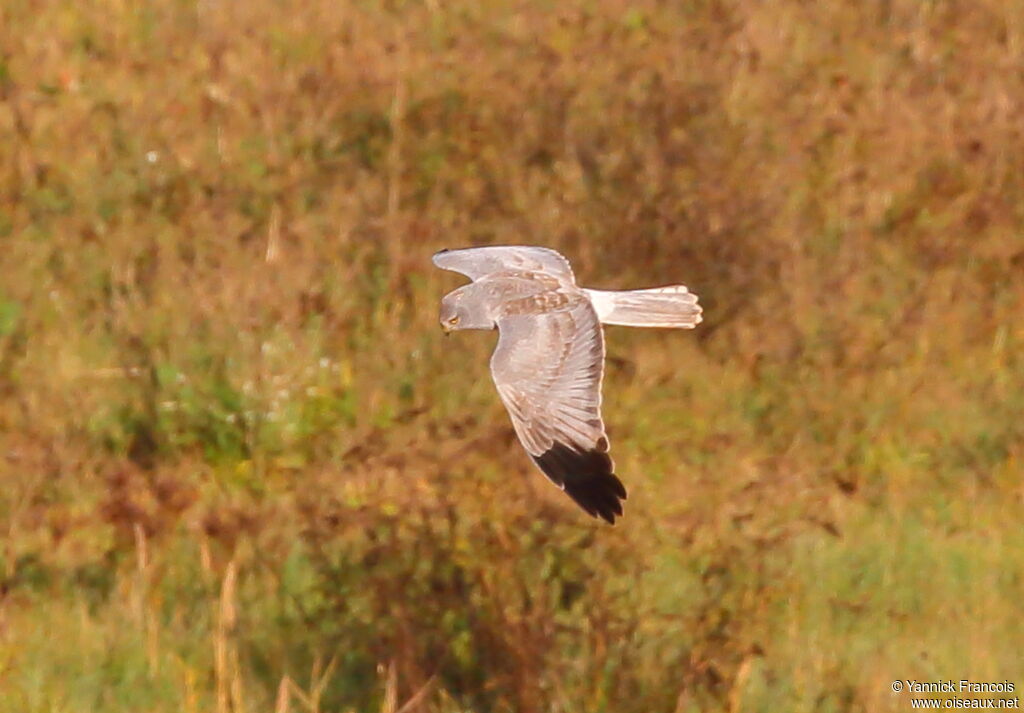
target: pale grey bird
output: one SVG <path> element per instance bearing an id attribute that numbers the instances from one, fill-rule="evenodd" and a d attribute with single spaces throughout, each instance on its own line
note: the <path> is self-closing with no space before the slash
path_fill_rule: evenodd
<path id="1" fill-rule="evenodd" d="M 647 327 L 694 328 L 702 319 L 697 297 L 681 285 L 630 291 L 591 290 L 577 286 L 568 260 L 552 249 L 530 246 L 496 246 L 441 251 L 432 256 L 435 266 L 465 275 L 473 281 L 443 296 L 439 320 L 445 332 L 466 329 L 499 329 L 499 339 L 490 363 L 492 377 L 522 445 L 543 472 L 589 514 L 613 523 L 616 515 L 621 516 L 626 490 L 615 473 L 600 409 L 605 349 L 601 324 Z"/>

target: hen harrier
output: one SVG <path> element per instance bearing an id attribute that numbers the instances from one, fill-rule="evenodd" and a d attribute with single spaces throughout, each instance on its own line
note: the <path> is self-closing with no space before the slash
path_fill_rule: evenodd
<path id="1" fill-rule="evenodd" d="M 432 256 L 435 266 L 465 275 L 473 281 L 447 294 L 441 301 L 440 322 L 445 332 L 466 329 L 499 329 L 499 338 L 490 363 L 492 377 L 521 444 L 544 473 L 590 515 L 614 523 L 628 494 L 614 471 L 600 410 L 604 355 L 602 324 L 648 327 L 694 328 L 702 319 L 697 297 L 681 285 L 630 291 L 608 291 L 579 288 L 567 259 L 552 249 L 524 246 L 496 246 L 442 251 Z"/>

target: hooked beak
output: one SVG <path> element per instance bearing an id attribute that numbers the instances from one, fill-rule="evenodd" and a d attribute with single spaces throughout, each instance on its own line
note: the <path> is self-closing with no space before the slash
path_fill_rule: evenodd
<path id="1" fill-rule="evenodd" d="M 445 337 L 450 336 L 452 330 L 449 325 L 445 324 L 447 323 L 443 323 L 441 324 L 442 332 L 443 330 Z"/>

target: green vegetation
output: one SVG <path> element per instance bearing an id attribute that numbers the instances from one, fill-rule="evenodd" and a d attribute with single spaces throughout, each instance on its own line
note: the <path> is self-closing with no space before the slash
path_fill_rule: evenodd
<path id="1" fill-rule="evenodd" d="M 1024 688 L 1024 527 L 1024 132 L 1024 4 L 991 0 L 869 3 L 731 2 L 245 2 L 7 0 L 0 9 L 0 635 L 0 713 L 185 711 L 462 712 L 906 711 L 910 701 L 890 690 L 892 679 L 1011 681 Z M 630 490 L 626 516 L 614 529 L 588 519 L 534 470 L 520 450 L 485 370 L 493 336 L 465 333 L 444 341 L 436 323 L 437 299 L 460 282 L 429 265 L 434 249 L 489 243 L 546 243 L 570 256 L 584 285 L 611 288 L 685 282 L 702 297 L 707 321 L 691 334 L 609 328 L 605 408 L 619 471 Z"/>

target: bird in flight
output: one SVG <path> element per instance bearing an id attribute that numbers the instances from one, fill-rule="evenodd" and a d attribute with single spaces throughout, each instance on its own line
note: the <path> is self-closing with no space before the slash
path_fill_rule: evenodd
<path id="1" fill-rule="evenodd" d="M 444 332 L 468 329 L 499 330 L 499 338 L 490 363 L 492 378 L 520 441 L 539 469 L 590 515 L 614 523 L 628 494 L 615 473 L 601 412 L 601 389 L 605 352 L 602 324 L 642 327 L 693 328 L 703 320 L 696 296 L 682 285 L 627 291 L 610 291 L 579 288 L 568 260 L 552 249 L 533 246 L 494 246 L 440 251 L 433 256 L 435 266 L 465 275 L 473 281 L 443 296 L 439 318 Z"/>

